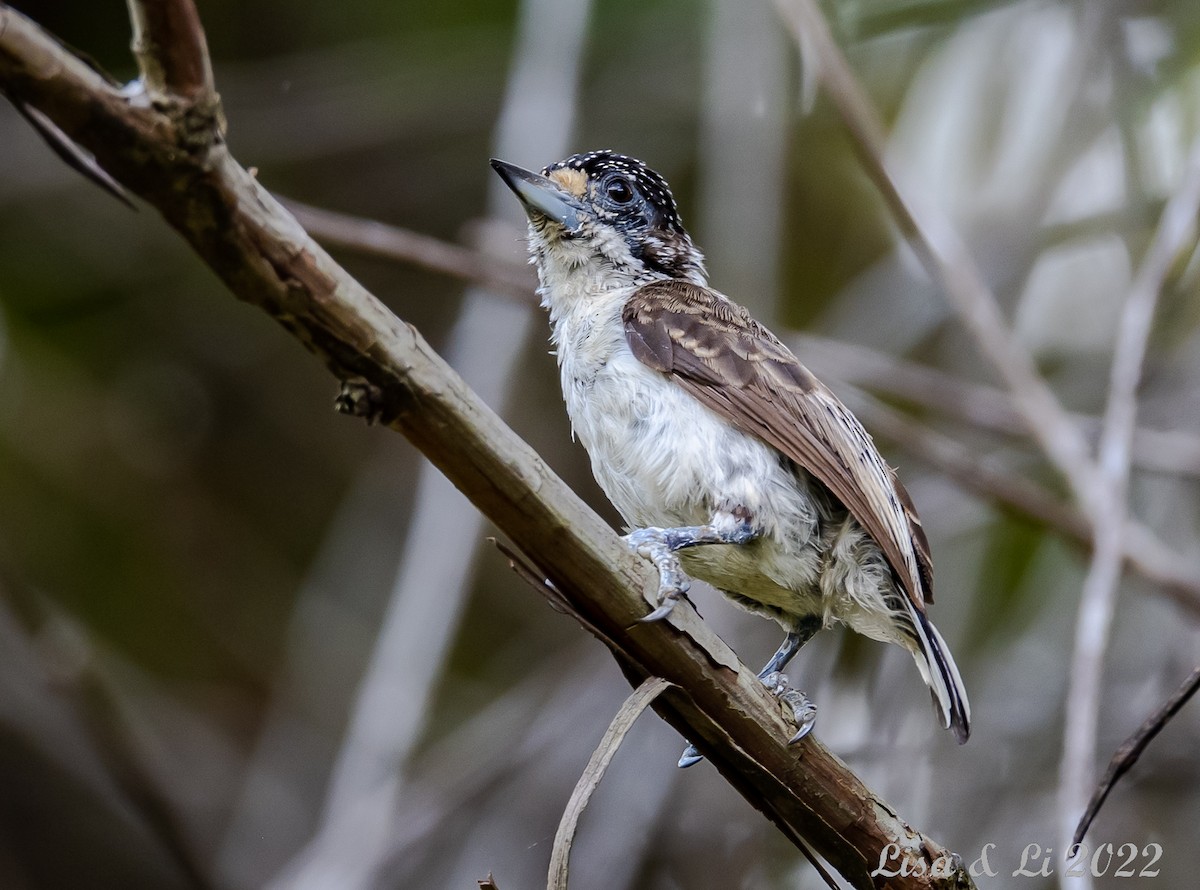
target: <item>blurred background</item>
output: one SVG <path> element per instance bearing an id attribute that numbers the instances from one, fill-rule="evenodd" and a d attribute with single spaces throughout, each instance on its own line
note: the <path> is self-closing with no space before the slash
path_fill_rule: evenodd
<path id="1" fill-rule="evenodd" d="M 0 880 L 2 888 L 471 888 L 491 871 L 503 890 L 542 885 L 556 825 L 575 781 L 629 687 L 601 645 L 525 587 L 485 538 L 495 532 L 398 436 L 334 414 L 335 382 L 261 312 L 237 302 L 148 207 L 131 213 L 61 164 L 8 104 L 0 104 Z M 1054 879 L 1011 878 L 1027 843 L 1052 848 L 1066 680 L 1086 552 L 1057 526 L 984 492 L 984 474 L 1066 495 L 1025 435 L 978 349 L 897 233 L 830 104 L 818 95 L 771 3 L 740 0 L 468 0 L 452 4 L 351 0 L 207 0 L 200 5 L 235 156 L 279 195 L 479 248 L 503 262 L 524 260 L 519 209 L 486 165 L 492 155 L 534 168 L 577 151 L 608 147 L 643 158 L 668 178 L 717 287 L 748 305 L 861 415 L 912 492 L 933 545 L 939 593 L 931 614 L 954 651 L 973 698 L 974 736 L 962 749 L 933 723 L 924 687 L 906 655 L 830 630 L 805 649 L 789 673 L 821 707 L 817 735 L 912 824 L 971 860 L 990 842 L 995 886 L 1055 886 Z M 1053 389 L 1091 431 L 1104 405 L 1117 312 L 1200 127 L 1200 7 L 1191 0 L 850 0 L 824 6 L 836 38 L 889 126 L 889 161 L 912 192 L 951 218 Z M 1141 393 L 1131 508 L 1191 568 L 1190 592 L 1126 573 L 1106 664 L 1097 769 L 1200 660 L 1200 316 L 1194 255 L 1181 255 L 1164 289 Z M 584 817 L 572 861 L 573 888 L 808 888 L 821 886 L 808 864 L 706 764 L 677 771 L 682 740 L 651 714 L 637 723 Z M 579 493 L 617 525 L 566 422 L 543 315 L 532 303 L 356 250 L 334 249 L 347 268 L 431 341 Z M 1195 816 L 1200 806 L 1200 707 L 1192 703 L 1165 730 L 1108 802 L 1090 836 L 1097 843 L 1161 844 L 1160 877 L 1133 886 L 1191 887 L 1200 868 Z M 135 76 L 122 0 L 15 0 L 19 8 L 123 80 Z M 706 619 L 755 667 L 775 649 L 780 631 L 701 588 L 694 597 Z M 949 443 L 968 464 L 953 474 L 929 442 Z"/>

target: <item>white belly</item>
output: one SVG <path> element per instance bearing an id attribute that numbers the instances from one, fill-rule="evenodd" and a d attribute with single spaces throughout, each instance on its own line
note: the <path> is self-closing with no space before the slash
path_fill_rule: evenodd
<path id="1" fill-rule="evenodd" d="M 681 560 L 688 574 L 763 605 L 792 614 L 822 612 L 818 580 L 821 563 L 820 519 L 828 507 L 803 471 L 799 473 L 772 448 L 757 439 L 739 432 L 660 373 L 640 363 L 628 349 L 620 325 L 604 310 L 558 334 L 575 336 L 561 370 L 567 407 L 575 432 L 589 454 L 596 480 L 630 527 L 705 525 L 720 513 L 745 508 L 761 537 L 749 546 L 708 545 L 680 552 Z"/>

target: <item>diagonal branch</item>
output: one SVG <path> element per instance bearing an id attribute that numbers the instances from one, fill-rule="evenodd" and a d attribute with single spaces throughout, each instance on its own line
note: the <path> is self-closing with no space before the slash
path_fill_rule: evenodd
<path id="1" fill-rule="evenodd" d="M 348 386 L 347 404 L 403 433 L 534 561 L 579 612 L 612 642 L 622 670 L 635 683 L 655 675 L 678 685 L 654 701 L 657 712 L 699 746 L 733 786 L 791 838 L 803 837 L 856 888 L 972 887 L 962 861 L 905 823 L 816 740 L 806 739 L 793 749 L 784 744 L 790 728 L 777 701 L 690 608 L 681 608 L 666 622 L 639 625 L 657 585 L 652 572 L 461 380 L 412 327 L 399 320 L 329 257 L 270 194 L 230 156 L 218 131 L 218 108 L 200 108 L 202 128 L 187 103 L 138 104 L 70 54 L 25 17 L 0 4 L 0 91 L 38 108 L 118 181 L 155 207 L 238 297 L 267 311 Z M 869 874 L 892 849 L 896 876 L 880 885 Z"/>
<path id="2" fill-rule="evenodd" d="M 1196 668 L 1179 687 L 1115 752 L 1104 775 L 1093 794 L 1072 836 L 1071 844 L 1080 844 L 1114 786 L 1136 763 L 1149 744 L 1200 688 L 1200 668 Z"/>
<path id="3" fill-rule="evenodd" d="M 138 723 L 107 666 L 111 655 L 71 616 L 29 590 L 5 590 L 5 594 L 16 608 L 0 611 L 0 625 L 18 623 L 29 638 L 28 651 L 43 657 L 48 687 L 56 690 L 53 699 L 61 700 L 122 794 L 135 805 L 145 824 L 184 878 L 185 885 L 193 890 L 212 890 L 214 883 L 206 873 L 201 854 L 189 833 L 189 826 L 180 805 L 179 790 L 166 783 L 147 755 L 146 739 L 138 730 Z M 11 640 L 6 640 L 6 650 L 11 648 Z"/>

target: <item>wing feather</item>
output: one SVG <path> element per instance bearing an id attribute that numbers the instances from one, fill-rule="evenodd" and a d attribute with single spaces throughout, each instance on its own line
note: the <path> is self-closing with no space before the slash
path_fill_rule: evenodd
<path id="1" fill-rule="evenodd" d="M 634 355 L 645 365 L 670 375 L 700 402 L 740 429 L 774 447 L 822 481 L 879 545 L 913 605 L 920 611 L 933 599 L 932 572 L 928 544 L 911 499 L 858 420 L 774 335 L 751 318 L 745 309 L 713 291 L 681 280 L 654 282 L 635 291 L 624 307 L 623 318 L 627 340 Z"/>

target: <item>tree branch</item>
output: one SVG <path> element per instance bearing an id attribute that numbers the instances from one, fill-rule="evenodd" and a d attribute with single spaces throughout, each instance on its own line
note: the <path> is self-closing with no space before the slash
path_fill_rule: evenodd
<path id="1" fill-rule="evenodd" d="M 784 743 L 790 731 L 779 703 L 690 608 L 681 607 L 665 622 L 638 625 L 658 584 L 652 572 L 456 375 L 411 326 L 401 322 L 332 260 L 266 190 L 229 155 L 219 134 L 218 108 L 170 103 L 148 108 L 81 63 L 25 17 L 0 4 L 0 90 L 41 110 L 67 135 L 89 151 L 112 177 L 157 208 L 238 297 L 267 311 L 345 382 L 361 410 L 403 433 L 536 562 L 574 607 L 611 642 L 623 672 L 636 683 L 654 675 L 679 685 L 656 700 L 654 709 L 701 748 L 732 785 L 790 837 L 802 836 L 855 887 L 973 887 L 962 861 L 906 824 L 816 740 L 806 739 L 793 748 Z M 878 881 L 870 875 L 891 844 L 917 874 Z"/>
<path id="2" fill-rule="evenodd" d="M 132 47 L 145 88 L 153 94 L 169 93 L 191 102 L 210 99 L 214 93 L 213 76 L 204 32 L 192 0 L 127 0 L 133 32 Z"/>

